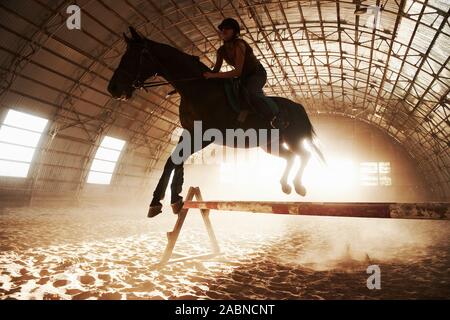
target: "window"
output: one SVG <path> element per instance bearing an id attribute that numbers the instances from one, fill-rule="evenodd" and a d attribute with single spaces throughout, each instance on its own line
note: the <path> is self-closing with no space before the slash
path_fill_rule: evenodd
<path id="1" fill-rule="evenodd" d="M 379 175 L 379 185 L 384 186 L 390 186 L 392 183 L 390 174 L 391 174 L 390 162 L 380 162 L 378 163 Z"/>
<path id="2" fill-rule="evenodd" d="M 28 175 L 29 168 L 36 148 L 43 132 L 47 124 L 48 120 L 28 114 L 20 112 L 10 109 L 7 114 L 5 119 L 0 129 L 0 176 L 19 177 L 26 178 Z"/>
<path id="3" fill-rule="evenodd" d="M 390 175 L 391 171 L 390 162 L 362 162 L 360 168 L 360 178 L 362 186 L 390 186 L 392 183 Z"/>
<path id="4" fill-rule="evenodd" d="M 88 176 L 87 182 L 95 184 L 110 184 L 110 183 L 115 166 L 124 145 L 125 141 L 106 136 L 103 140 L 100 146 L 97 151 L 94 159 L 91 166 L 91 169 Z"/>

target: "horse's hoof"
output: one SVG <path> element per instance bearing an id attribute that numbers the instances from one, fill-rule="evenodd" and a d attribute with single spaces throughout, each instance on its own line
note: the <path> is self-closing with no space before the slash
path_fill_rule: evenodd
<path id="1" fill-rule="evenodd" d="M 180 199 L 176 202 L 171 204 L 172 210 L 174 214 L 179 214 L 181 210 L 183 207 L 184 203 L 182 198 Z"/>
<path id="2" fill-rule="evenodd" d="M 295 187 L 296 193 L 300 195 L 301 196 L 305 196 L 306 194 L 306 188 L 302 185 L 296 185 L 295 183 Z"/>
<path id="3" fill-rule="evenodd" d="M 282 188 L 282 191 L 286 194 L 290 194 L 292 190 L 292 188 L 289 184 L 285 183 L 286 184 L 281 184 Z"/>
<path id="4" fill-rule="evenodd" d="M 150 218 L 154 217 L 162 212 L 162 205 L 158 205 L 154 206 L 149 206 L 149 209 L 147 217 Z"/>

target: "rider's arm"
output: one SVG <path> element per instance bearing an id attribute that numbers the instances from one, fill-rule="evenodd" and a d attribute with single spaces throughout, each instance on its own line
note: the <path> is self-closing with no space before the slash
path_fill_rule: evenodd
<path id="1" fill-rule="evenodd" d="M 245 52 L 246 48 L 243 42 L 239 41 L 236 45 L 236 65 L 234 69 L 230 71 L 217 73 L 215 76 L 217 78 L 228 78 L 239 77 L 242 73 L 245 57 Z"/>
<path id="2" fill-rule="evenodd" d="M 223 63 L 223 55 L 221 50 L 218 50 L 216 58 L 216 61 L 213 69 L 212 72 L 215 73 L 219 72 Z"/>

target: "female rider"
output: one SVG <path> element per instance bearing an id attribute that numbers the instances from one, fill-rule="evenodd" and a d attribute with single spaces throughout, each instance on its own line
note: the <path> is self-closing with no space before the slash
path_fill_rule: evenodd
<path id="1" fill-rule="evenodd" d="M 267 74 L 265 69 L 255 56 L 251 47 L 245 40 L 239 38 L 240 30 L 239 23 L 234 19 L 226 17 L 218 27 L 220 31 L 220 35 L 224 43 L 218 50 L 216 62 L 212 72 L 206 72 L 202 75 L 207 79 L 216 78 L 228 78 L 239 77 L 243 85 L 249 93 L 252 104 L 260 109 L 264 116 L 274 128 L 283 129 L 288 124 L 281 120 L 278 109 L 273 107 L 264 101 L 264 94 L 262 89 L 267 81 Z M 235 69 L 227 72 L 219 72 L 223 62 L 224 59 L 230 65 Z"/>

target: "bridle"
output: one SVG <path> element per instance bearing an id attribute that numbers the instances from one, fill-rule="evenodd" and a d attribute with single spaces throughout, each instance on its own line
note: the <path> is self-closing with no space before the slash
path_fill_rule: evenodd
<path id="1" fill-rule="evenodd" d="M 141 45 L 141 49 L 139 56 L 139 63 L 137 67 L 137 72 L 134 78 L 131 73 L 125 70 L 120 70 L 120 71 L 129 75 L 134 79 L 131 84 L 134 89 L 142 89 L 146 91 L 146 88 L 156 87 L 170 84 L 173 82 L 178 82 L 198 80 L 203 78 L 196 77 L 179 79 L 173 79 L 169 81 L 152 81 L 158 76 L 158 72 L 151 76 L 151 80 L 147 81 L 141 80 L 142 73 L 142 68 L 146 58 L 151 60 L 160 67 L 160 68 L 164 74 L 164 67 L 160 61 L 153 55 L 152 56 L 146 42 Z"/>

